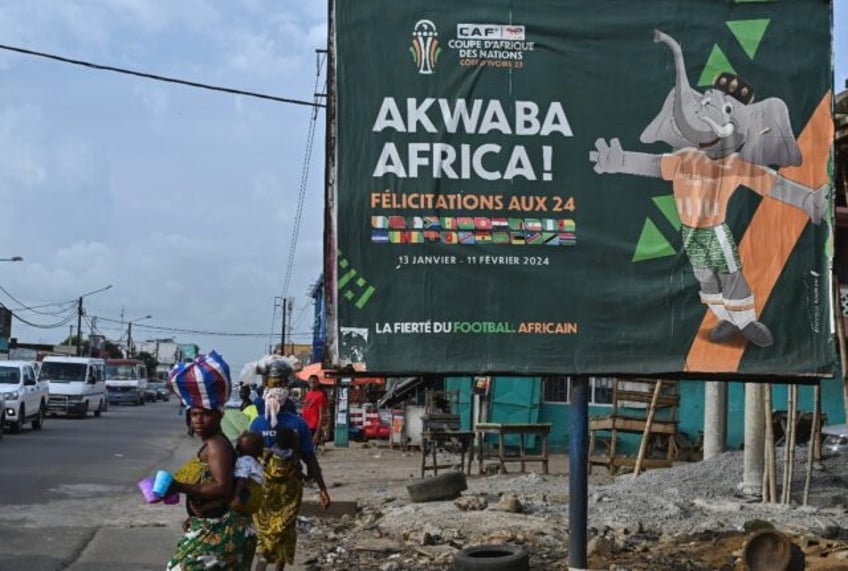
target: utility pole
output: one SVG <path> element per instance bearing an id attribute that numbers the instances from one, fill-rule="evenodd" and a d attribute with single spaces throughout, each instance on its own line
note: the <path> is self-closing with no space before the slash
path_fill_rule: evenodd
<path id="1" fill-rule="evenodd" d="M 77 309 L 78 317 L 76 331 L 77 331 L 76 354 L 77 356 L 81 356 L 81 323 L 83 312 L 83 296 L 78 297 L 78 305 Z"/>
<path id="2" fill-rule="evenodd" d="M 288 314 L 288 318 L 286 320 L 287 326 L 289 327 L 288 336 L 291 341 L 291 315 L 293 308 L 293 302 L 294 302 L 293 298 L 288 298 L 287 303 L 286 310 Z M 287 352 L 292 355 L 294 352 L 293 342 L 291 344 L 291 350 Z"/>
<path id="3" fill-rule="evenodd" d="M 82 316 L 84 311 L 83 306 L 83 298 L 91 295 L 97 293 L 110 289 L 113 286 L 110 284 L 102 288 L 82 294 L 78 299 L 77 314 L 78 312 L 77 330 L 76 356 L 81 356 L 81 324 Z"/>
<path id="4" fill-rule="evenodd" d="M 286 299 L 282 297 L 278 299 L 280 299 L 281 316 L 282 325 L 281 323 L 281 334 L 280 349 L 281 353 L 285 354 L 286 336 Z"/>
<path id="5" fill-rule="evenodd" d="M 95 326 L 97 318 L 96 316 L 91 318 L 90 323 L 89 336 L 89 340 L 88 357 L 92 356 L 93 351 L 92 342 L 92 338 L 94 334 Z"/>
<path id="6" fill-rule="evenodd" d="M 153 316 L 147 315 L 139 318 L 128 320 L 127 335 L 127 357 L 130 358 L 134 357 L 135 352 L 133 347 L 132 340 L 132 323 L 138 321 L 142 320 L 149 319 Z"/>

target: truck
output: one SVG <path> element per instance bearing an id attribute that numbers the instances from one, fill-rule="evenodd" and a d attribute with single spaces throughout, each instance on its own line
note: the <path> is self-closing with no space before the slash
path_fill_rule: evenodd
<path id="1" fill-rule="evenodd" d="M 20 432 L 26 423 L 31 423 L 33 430 L 40 430 L 43 426 L 49 395 L 49 389 L 47 383 L 38 379 L 36 366 L 33 362 L 18 360 L 0 361 L 0 402 L 4 402 L 2 419 L 12 433 Z"/>
<path id="2" fill-rule="evenodd" d="M 46 381 L 49 388 L 48 410 L 50 414 L 64 413 L 68 415 L 74 414 L 84 419 L 90 411 L 97 418 L 108 409 L 105 382 L 105 363 L 103 359 L 86 357 L 48 356 L 43 359 L 39 374 L 39 379 Z"/>
<path id="3" fill-rule="evenodd" d="M 107 359 L 105 370 L 107 396 L 109 404 L 125 404 L 142 405 L 146 404 L 147 374 L 146 366 L 142 361 L 134 359 Z"/>

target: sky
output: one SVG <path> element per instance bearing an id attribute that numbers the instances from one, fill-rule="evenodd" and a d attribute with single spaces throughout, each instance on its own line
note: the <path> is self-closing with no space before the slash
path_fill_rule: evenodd
<path id="1" fill-rule="evenodd" d="M 310 343 L 313 308 L 308 292 L 322 271 L 324 114 L 318 111 L 310 160 L 306 160 L 313 110 L 309 107 L 203 90 L 85 68 L 0 50 L 0 258 L 23 256 L 23 263 L 0 263 L 0 301 L 38 328 L 14 320 L 11 335 L 25 342 L 58 343 L 76 326 L 75 302 L 79 296 L 112 285 L 110 289 L 84 297 L 84 334 L 93 329 L 115 341 L 126 340 L 126 321 L 133 320 L 133 340 L 174 337 L 221 353 L 235 371 L 264 354 L 280 338 L 280 311 L 274 305 L 282 295 L 293 298 L 291 341 Z M 326 4 L 319 0 L 43 0 L 0 0 L 0 44 L 192 81 L 308 101 L 324 89 L 324 61 L 315 51 L 326 47 Z M 834 83 L 837 91 L 844 89 L 848 71 L 848 0 L 834 0 Z M 291 244 L 301 194 L 304 198 L 295 247 Z"/>

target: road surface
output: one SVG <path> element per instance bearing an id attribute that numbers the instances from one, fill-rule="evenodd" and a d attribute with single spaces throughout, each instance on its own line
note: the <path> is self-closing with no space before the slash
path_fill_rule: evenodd
<path id="1" fill-rule="evenodd" d="M 102 569 L 162 569 L 178 538 L 178 524 L 183 514 L 179 506 L 146 505 L 135 484 L 159 468 L 175 469 L 199 444 L 199 440 L 186 437 L 184 421 L 178 414 L 177 400 L 137 406 L 112 406 L 99 418 L 47 417 L 43 431 L 34 431 L 28 427 L 21 434 L 7 434 L 0 442 L 0 570 L 5 571 L 92 571 Z M 158 561 L 154 567 L 141 562 L 148 560 Z M 118 553 L 103 553 L 104 548 Z"/>

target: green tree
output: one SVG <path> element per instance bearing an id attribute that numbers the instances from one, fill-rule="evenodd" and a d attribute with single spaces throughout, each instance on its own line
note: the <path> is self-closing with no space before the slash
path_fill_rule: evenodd
<path id="1" fill-rule="evenodd" d="M 158 365 L 158 361 L 155 356 L 147 352 L 142 351 L 137 354 L 135 358 L 142 361 L 145 365 L 147 369 L 148 377 L 153 379 L 156 375 L 156 370 Z"/>

